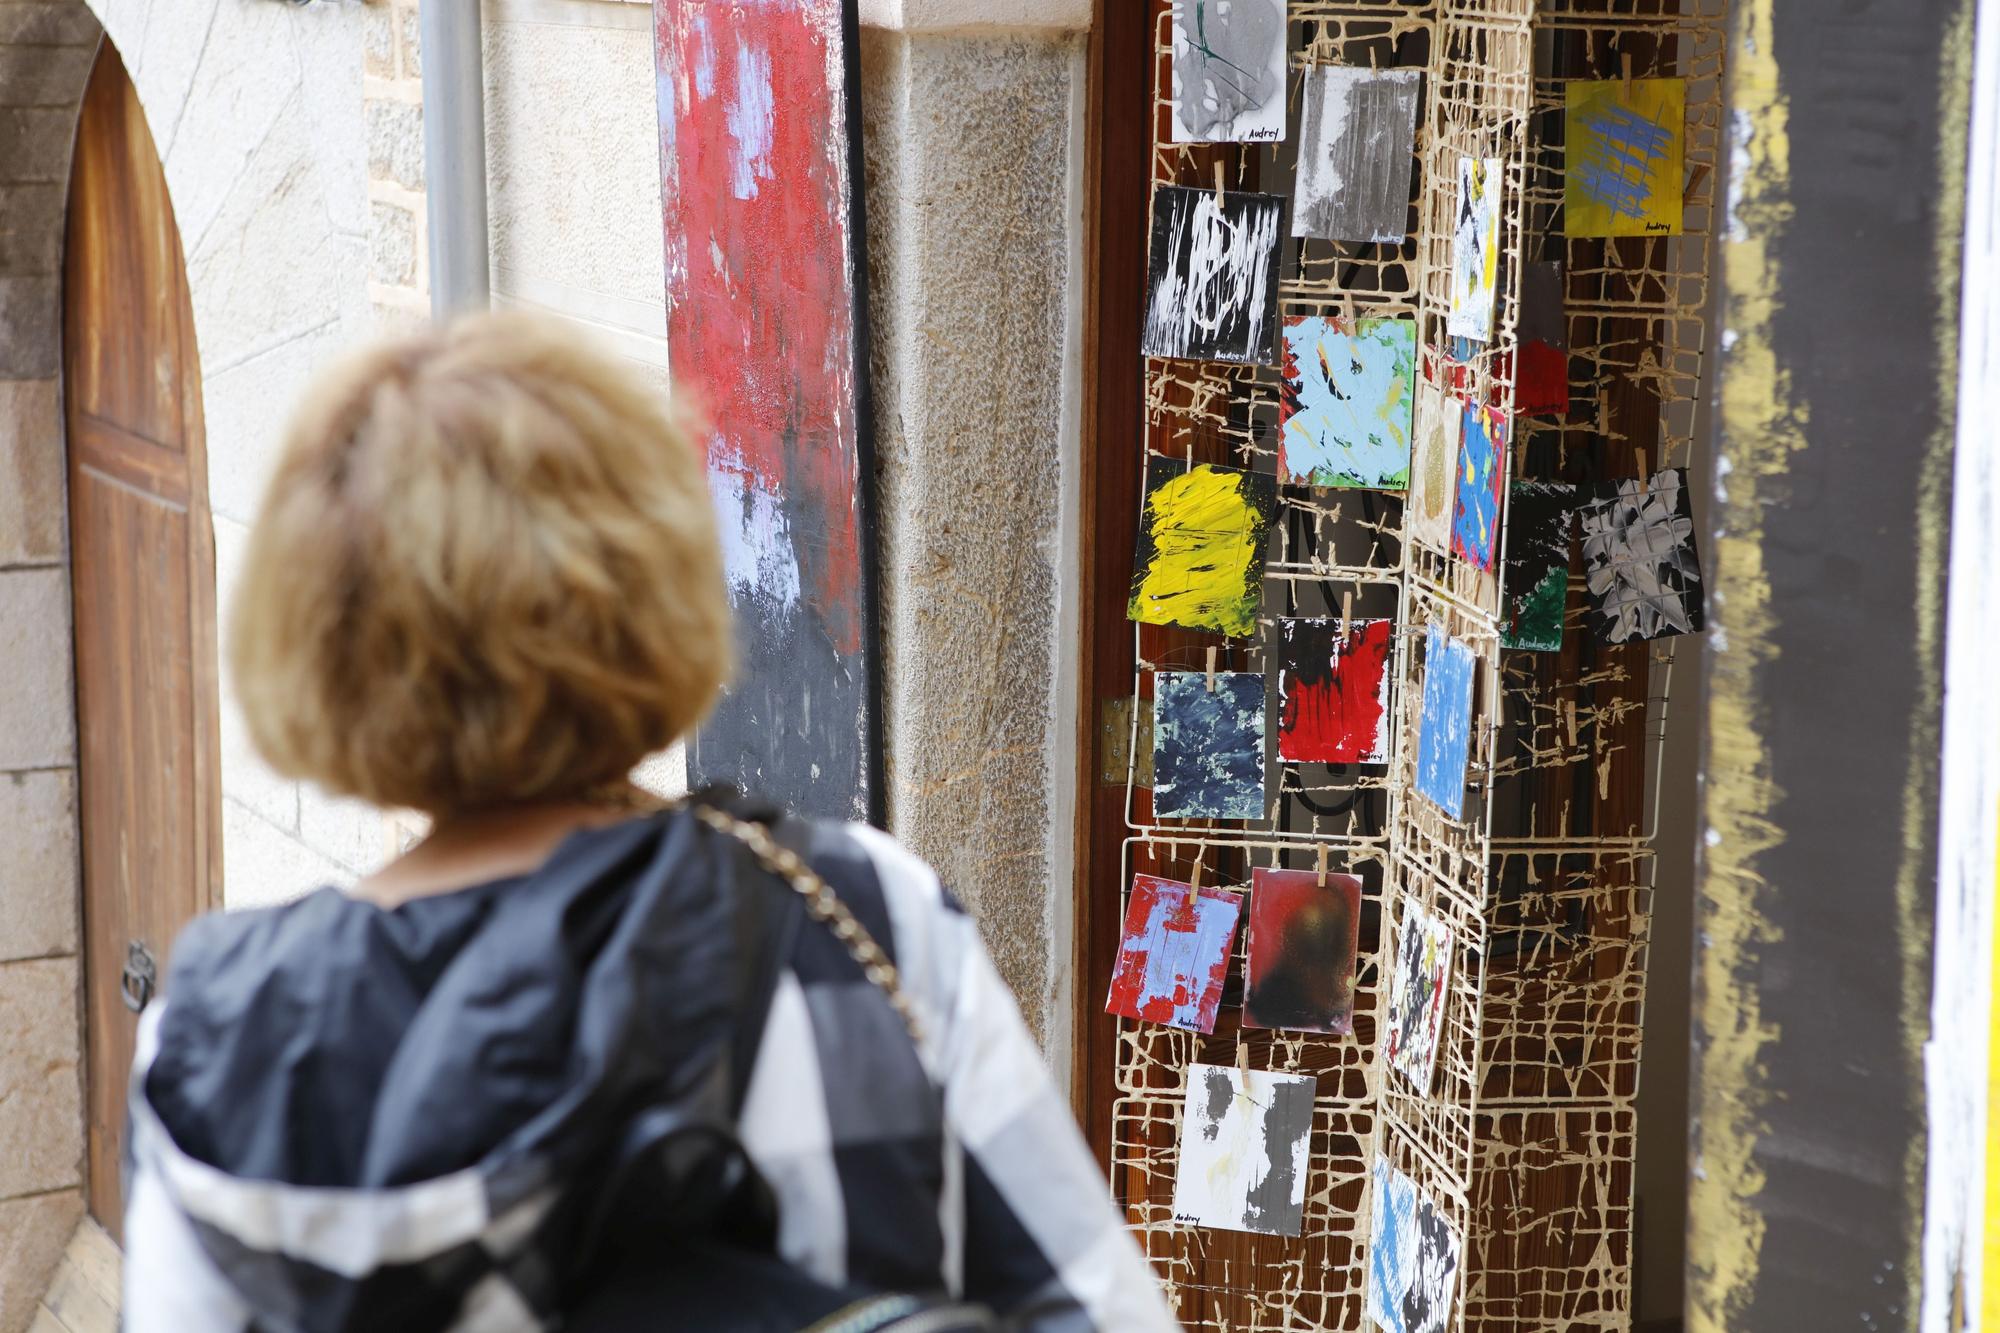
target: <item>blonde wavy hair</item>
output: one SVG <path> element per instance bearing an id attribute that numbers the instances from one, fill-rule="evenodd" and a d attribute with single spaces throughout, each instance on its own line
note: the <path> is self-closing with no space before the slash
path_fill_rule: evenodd
<path id="1" fill-rule="evenodd" d="M 714 515 L 692 429 L 626 366 L 581 341 L 574 327 L 544 316 L 484 314 L 369 348 L 323 374 L 297 409 L 253 531 L 233 603 L 228 654 L 236 693 L 255 746 L 278 772 L 376 803 L 445 816 L 532 800 L 582 797 L 619 783 L 640 760 L 688 732 L 710 707 L 732 666 L 732 634 Z"/>

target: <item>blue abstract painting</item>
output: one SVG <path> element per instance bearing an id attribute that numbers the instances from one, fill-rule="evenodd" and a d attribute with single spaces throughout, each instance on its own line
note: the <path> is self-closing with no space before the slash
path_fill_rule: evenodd
<path id="1" fill-rule="evenodd" d="M 1475 655 L 1470 646 L 1448 635 L 1434 623 L 1428 627 L 1423 698 L 1418 730 L 1417 790 L 1455 820 L 1462 818 L 1473 702 Z"/>
<path id="2" fill-rule="evenodd" d="M 1154 814 L 1161 818 L 1260 819 L 1265 815 L 1265 676 L 1259 672 L 1162 672 L 1155 675 L 1154 722 Z"/>
<path id="3" fill-rule="evenodd" d="M 1412 1180 L 1384 1159 L 1377 1158 L 1372 1167 L 1372 1197 L 1368 1280 L 1366 1284 L 1365 1315 L 1386 1333 L 1408 1333 L 1403 1314 L 1404 1298 L 1415 1278 L 1417 1241 L 1416 1226 L 1418 1191 Z"/>
<path id="4" fill-rule="evenodd" d="M 1464 406 L 1452 525 L 1452 551 L 1482 570 L 1492 570 L 1497 552 L 1501 491 L 1508 434 L 1506 417 L 1486 404 L 1468 404 Z"/>
<path id="5" fill-rule="evenodd" d="M 1283 482 L 1331 487 L 1401 490 L 1408 488 L 1416 365 L 1416 323 L 1405 319 L 1345 319 L 1299 315 L 1284 322 L 1278 476 Z"/>

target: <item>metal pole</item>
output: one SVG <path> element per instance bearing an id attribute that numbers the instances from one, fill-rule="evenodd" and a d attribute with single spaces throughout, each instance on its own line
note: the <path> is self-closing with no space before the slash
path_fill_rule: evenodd
<path id="1" fill-rule="evenodd" d="M 483 80 L 480 0 L 421 0 L 420 29 L 423 63 L 423 107 L 428 214 L 428 243 L 432 312 L 441 321 L 463 312 L 487 309 L 490 302 Z"/>

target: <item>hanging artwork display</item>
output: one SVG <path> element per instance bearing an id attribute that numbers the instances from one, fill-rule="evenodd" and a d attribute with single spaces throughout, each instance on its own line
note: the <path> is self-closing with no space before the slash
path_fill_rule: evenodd
<path id="1" fill-rule="evenodd" d="M 1277 142 L 1284 137 L 1286 114 L 1286 56 L 1287 32 L 1285 0 L 1173 0 L 1173 142 Z"/>
<path id="2" fill-rule="evenodd" d="M 1241 907 L 1239 894 L 1141 875 L 1134 878 L 1106 1008 L 1110 1014 L 1205 1034 L 1214 1032 Z"/>
<path id="3" fill-rule="evenodd" d="M 1179 1223 L 1296 1237 L 1302 1228 L 1308 1160 L 1308 1146 L 1317 1081 L 1310 1076 L 1270 1073 L 1197 1063 L 1189 1065 L 1173 1200 L 1173 1217 Z"/>
<path id="4" fill-rule="evenodd" d="M 1414 320 L 1378 318 L 1347 319 L 1314 315 L 1289 317 L 1284 322 L 1278 442 L 1280 480 L 1291 484 L 1399 490 L 1408 486 L 1416 363 L 1416 324 Z"/>
<path id="5" fill-rule="evenodd" d="M 1382 1037 L 1382 1056 L 1421 1094 L 1429 1094 L 1441 1036 L 1451 957 L 1450 927 L 1414 903 L 1408 903 L 1395 940 L 1388 1006 Z"/>
<path id="6" fill-rule="evenodd" d="M 1500 501 L 1509 434 L 1508 418 L 1486 404 L 1465 404 L 1463 409 L 1452 519 L 1452 552 L 1482 571 L 1494 568 L 1500 525 Z"/>
<path id="7" fill-rule="evenodd" d="M 1415 139 L 1422 71 L 1412 69 L 1378 70 L 1331 64 L 1308 65 L 1303 78 L 1303 105 L 1294 188 L 1293 236 L 1352 242 L 1401 245 L 1407 233 Z"/>
<path id="8" fill-rule="evenodd" d="M 1384 1333 L 1446 1333 L 1456 1292 L 1463 1240 L 1433 1200 L 1421 1193 L 1411 1178 L 1379 1158 L 1372 1169 L 1371 1257 L 1365 1304 L 1367 1317 Z"/>
<path id="9" fill-rule="evenodd" d="M 1277 650 L 1279 714 L 1277 733 L 1279 758 L 1287 762 L 1342 764 L 1379 764 L 1387 761 L 1389 737 L 1389 665 L 1393 641 L 1393 622 L 1386 619 L 1351 620 L 1344 635 L 1338 618 L 1280 619 Z"/>
<path id="10" fill-rule="evenodd" d="M 700 399 L 711 424 L 705 447 L 739 645 L 734 680 L 686 747 L 690 783 L 736 782 L 799 814 L 879 820 L 882 816 L 873 539 L 872 437 L 861 301 L 866 291 L 859 164 L 858 51 L 853 0 L 774 0 L 753 6 L 655 0 L 668 332 L 676 381 Z"/>
<path id="11" fill-rule="evenodd" d="M 1419 377 L 1417 392 L 1412 472 L 1405 528 L 1412 539 L 1438 551 L 1451 550 L 1452 519 L 1456 497 L 1456 475 L 1464 412 L 1462 404 L 1427 377 Z"/>
<path id="12" fill-rule="evenodd" d="M 1448 635 L 1436 624 L 1428 625 L 1422 707 L 1418 722 L 1417 791 L 1454 820 L 1462 818 L 1470 739 L 1476 656 L 1470 646 Z"/>
<path id="13" fill-rule="evenodd" d="M 1456 219 L 1452 245 L 1452 278 L 1446 330 L 1450 335 L 1484 344 L 1492 335 L 1498 269 L 1503 165 L 1501 159 L 1463 157 L 1459 159 Z"/>
<path id="14" fill-rule="evenodd" d="M 1569 560 L 1576 496 L 1575 488 L 1557 482 L 1515 481 L 1510 492 L 1505 581 L 1507 604 L 1501 642 L 1506 648 L 1550 652 L 1561 650 L 1568 584 Z"/>
<path id="15" fill-rule="evenodd" d="M 1564 228 L 1569 237 L 1605 237 L 1682 234 L 1683 228 L 1684 146 L 1687 83 L 1678 77 L 1633 80 L 1579 80 L 1566 87 Z"/>
<path id="16" fill-rule="evenodd" d="M 1257 868 L 1252 875 L 1243 1021 L 1246 1027 L 1340 1034 L 1352 1032 L 1355 970 L 1359 939 L 1362 882 L 1354 875 L 1311 871 Z"/>
<path id="17" fill-rule="evenodd" d="M 1580 508 L 1583 566 L 1591 608 L 1591 622 L 1602 641 L 1618 644 L 1697 632 L 1704 627 L 1703 587 L 1684 468 L 1659 471 L 1648 480 L 1630 479 L 1603 484 Z"/>
<path id="18" fill-rule="evenodd" d="M 1261 672 L 1162 672 L 1155 674 L 1154 723 L 1154 814 L 1161 818 L 1258 819 L 1265 815 L 1265 678 Z"/>
<path id="19" fill-rule="evenodd" d="M 1265 565 L 1265 540 L 1276 505 L 1276 481 L 1270 475 L 1156 456 L 1148 459 L 1146 492 L 1128 614 L 1136 622 L 1212 631 L 1236 638 L 1255 634 Z"/>
<path id="20" fill-rule="evenodd" d="M 1276 195 L 1161 186 L 1153 194 L 1147 302 L 1142 334 L 1142 351 L 1145 356 L 1268 365 L 1275 363 L 1284 197 Z"/>

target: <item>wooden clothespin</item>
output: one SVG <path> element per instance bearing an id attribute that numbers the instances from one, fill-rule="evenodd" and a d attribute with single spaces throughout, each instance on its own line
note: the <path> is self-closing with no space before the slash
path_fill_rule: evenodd
<path id="1" fill-rule="evenodd" d="M 1215 204 L 1218 211 L 1222 210 L 1224 206 L 1225 180 L 1225 165 L 1219 156 L 1214 163 L 1214 186 Z"/>
<path id="2" fill-rule="evenodd" d="M 1624 101 L 1629 106 L 1634 99 L 1634 63 L 1632 55 L 1624 52 L 1621 56 Z"/>
<path id="3" fill-rule="evenodd" d="M 1206 649 L 1206 688 L 1209 693 L 1215 693 L 1217 686 L 1216 680 L 1218 648 L 1212 645 Z"/>
<path id="4" fill-rule="evenodd" d="M 1371 71 L 1378 70 L 1379 66 L 1378 60 L 1379 54 L 1379 48 L 1371 44 L 1369 48 L 1369 58 Z"/>
<path id="5" fill-rule="evenodd" d="M 1636 450 L 1638 474 L 1641 482 L 1650 482 L 1650 473 L 1648 467 L 1648 455 L 1646 449 L 1640 447 Z"/>
<path id="6" fill-rule="evenodd" d="M 1350 632 L 1354 595 L 1353 588 L 1343 592 L 1340 626 L 1340 638 L 1344 644 Z"/>
<path id="7" fill-rule="evenodd" d="M 1685 203 L 1692 198 L 1710 171 L 1709 163 L 1697 163 L 1684 191 L 1683 202 Z"/>
<path id="8" fill-rule="evenodd" d="M 1195 890 L 1200 888 L 1204 853 L 1198 847 L 1190 874 L 1189 887 Z"/>
<path id="9" fill-rule="evenodd" d="M 1238 1041 L 1236 1066 L 1240 1075 L 1248 1073 L 1248 1051 L 1247 1044 L 1239 1033 Z"/>
<path id="10" fill-rule="evenodd" d="M 1322 843 L 1317 847 L 1317 868 L 1318 886 L 1323 888 L 1327 885 L 1328 877 L 1328 850 L 1326 844 Z"/>
<path id="11" fill-rule="evenodd" d="M 1345 325 L 1345 332 L 1350 336 L 1358 335 L 1358 326 L 1353 295 L 1351 291 L 1343 291 L 1342 295 L 1343 303 L 1343 318 Z"/>

